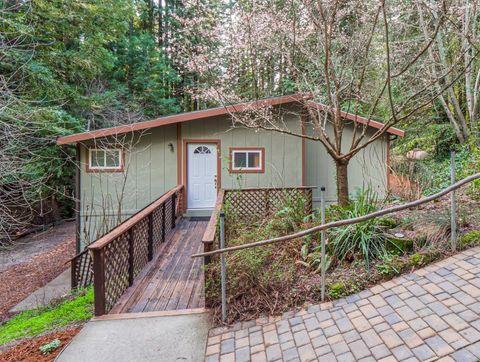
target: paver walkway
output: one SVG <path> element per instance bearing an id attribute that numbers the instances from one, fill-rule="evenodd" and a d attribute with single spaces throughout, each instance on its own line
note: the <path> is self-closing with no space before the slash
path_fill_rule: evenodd
<path id="1" fill-rule="evenodd" d="M 478 361 L 480 357 L 480 248 L 474 248 L 412 273 L 373 287 L 358 294 L 329 303 L 311 306 L 296 313 L 290 313 L 277 318 L 270 318 L 240 323 L 228 329 L 222 328 L 211 330 L 206 349 L 206 361 L 314 361 L 419 361 L 433 360 L 452 361 Z"/>

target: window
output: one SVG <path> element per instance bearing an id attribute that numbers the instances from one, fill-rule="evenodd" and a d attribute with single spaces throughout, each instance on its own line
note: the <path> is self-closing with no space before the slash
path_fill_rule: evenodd
<path id="1" fill-rule="evenodd" d="M 122 162 L 122 149 L 89 149 L 89 165 L 88 169 L 92 171 L 121 171 L 123 167 Z"/>
<path id="2" fill-rule="evenodd" d="M 194 151 L 194 154 L 210 154 L 211 152 L 209 148 L 205 146 L 201 146 L 197 147 Z"/>
<path id="3" fill-rule="evenodd" d="M 231 149 L 231 172 L 256 172 L 260 173 L 264 172 L 264 148 L 246 149 L 239 149 Z"/>

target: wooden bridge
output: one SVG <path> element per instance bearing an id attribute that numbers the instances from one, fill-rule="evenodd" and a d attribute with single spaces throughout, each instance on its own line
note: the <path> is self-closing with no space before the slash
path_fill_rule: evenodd
<path id="1" fill-rule="evenodd" d="M 214 249 L 217 235 L 217 217 L 225 198 L 238 217 L 257 215 L 272 212 L 281 200 L 293 196 L 304 197 L 306 212 L 312 211 L 312 188 L 306 187 L 274 189 L 269 188 L 259 189 L 223 190 L 219 192 L 214 212 L 209 220 L 198 218 L 182 218 L 184 187 L 180 185 L 171 190 L 93 243 L 84 251 L 72 259 L 72 288 L 84 287 L 90 284 L 93 278 L 95 315 L 150 312 L 205 308 L 203 259 L 190 257 L 193 254 Z"/>
<path id="2" fill-rule="evenodd" d="M 203 251 L 202 238 L 208 221 L 182 218 L 168 241 L 159 248 L 157 256 L 136 279 L 130 289 L 122 296 L 117 304 L 109 313 L 146 312 L 185 309 L 191 309 L 205 307 L 204 288 L 203 261 L 198 258 L 190 258 L 193 253 Z"/>

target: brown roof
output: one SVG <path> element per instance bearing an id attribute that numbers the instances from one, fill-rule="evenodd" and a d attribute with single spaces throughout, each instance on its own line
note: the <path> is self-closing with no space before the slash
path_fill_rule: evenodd
<path id="1" fill-rule="evenodd" d="M 254 108 L 259 108 L 267 106 L 272 106 L 297 102 L 304 99 L 304 95 L 299 94 L 283 96 L 264 99 L 251 102 L 247 102 L 223 107 L 212 108 L 204 110 L 196 111 L 161 117 L 157 119 L 125 125 L 81 133 L 61 137 L 57 138 L 57 144 L 61 145 L 109 136 L 122 134 L 172 124 L 190 121 L 242 111 Z M 342 115 L 347 119 L 371 126 L 379 129 L 383 127 L 382 123 L 366 119 L 362 117 L 343 112 Z M 386 132 L 400 136 L 404 136 L 405 132 L 396 128 L 391 127 Z M 324 105 L 316 104 L 323 108 Z"/>

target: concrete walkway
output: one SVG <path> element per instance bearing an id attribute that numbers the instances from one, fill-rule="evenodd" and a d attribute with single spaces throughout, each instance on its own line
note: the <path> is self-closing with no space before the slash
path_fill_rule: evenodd
<path id="1" fill-rule="evenodd" d="M 9 312 L 18 312 L 23 311 L 29 309 L 37 308 L 41 306 L 49 304 L 52 300 L 60 298 L 68 294 L 71 290 L 71 269 L 69 268 L 62 273 L 43 287 L 40 288 L 31 294 L 21 302 L 12 308 Z"/>
<path id="2" fill-rule="evenodd" d="M 220 328 L 211 330 L 206 351 L 206 361 L 312 361 L 316 360 L 325 361 L 478 361 L 480 357 L 480 248 L 474 248 L 420 270 L 373 287 L 360 293 L 334 302 L 311 306 L 296 313 L 290 313 L 278 318 L 270 318 L 237 324 L 228 329 Z"/>
<path id="3" fill-rule="evenodd" d="M 190 310 L 188 314 L 170 315 L 165 311 L 163 316 L 158 316 L 160 312 L 117 314 L 113 320 L 110 315 L 104 318 L 90 321 L 61 353 L 55 360 L 61 362 L 122 362 L 143 361 L 170 362 L 181 361 L 190 362 L 203 361 L 209 326 L 209 315 L 203 310 Z"/>

